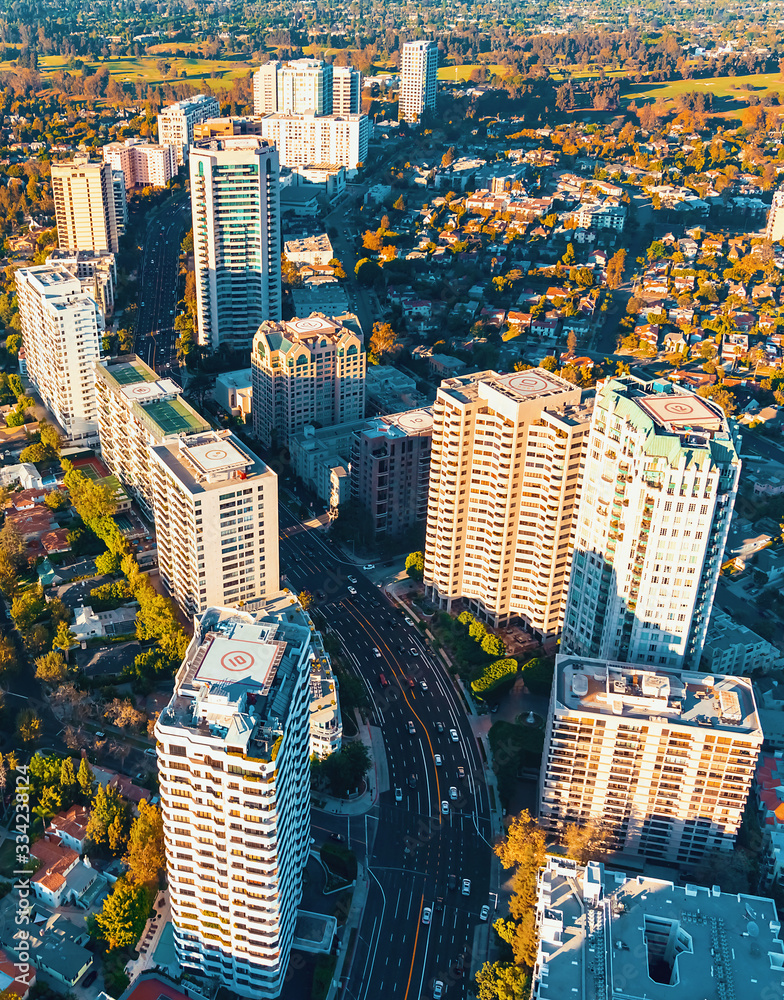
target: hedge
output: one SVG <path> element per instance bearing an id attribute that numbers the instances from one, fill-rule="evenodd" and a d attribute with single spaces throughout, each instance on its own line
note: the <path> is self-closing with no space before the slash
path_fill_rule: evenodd
<path id="1" fill-rule="evenodd" d="M 489 693 L 502 682 L 515 675 L 518 670 L 518 661 L 513 658 L 505 658 L 492 662 L 479 677 L 471 682 L 471 686 L 475 694 L 480 695 Z"/>

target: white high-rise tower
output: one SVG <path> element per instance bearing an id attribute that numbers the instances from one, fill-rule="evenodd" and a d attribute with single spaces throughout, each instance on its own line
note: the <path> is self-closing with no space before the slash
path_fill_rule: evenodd
<path id="1" fill-rule="evenodd" d="M 59 249 L 118 253 L 118 221 L 121 228 L 125 220 L 116 208 L 112 169 L 110 163 L 90 162 L 84 154 L 71 161 L 52 164 L 51 175 Z"/>
<path id="2" fill-rule="evenodd" d="M 398 116 L 401 121 L 418 122 L 424 111 L 435 110 L 437 87 L 438 51 L 436 42 L 431 40 L 418 40 L 404 43 L 401 59 L 399 102 Z"/>
<path id="3" fill-rule="evenodd" d="M 199 142 L 190 149 L 190 171 L 199 343 L 214 350 L 224 344 L 234 349 L 249 350 L 254 334 L 263 321 L 281 319 L 281 263 L 279 191 L 279 158 L 275 147 L 255 136 L 231 136 Z"/>

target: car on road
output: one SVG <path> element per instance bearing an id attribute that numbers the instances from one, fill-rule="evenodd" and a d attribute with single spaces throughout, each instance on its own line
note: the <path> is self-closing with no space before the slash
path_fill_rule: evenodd
<path id="1" fill-rule="evenodd" d="M 92 985 L 95 981 L 97 977 L 97 970 L 93 970 L 86 975 L 84 979 L 80 985 L 83 987 L 88 987 Z"/>
<path id="2" fill-rule="evenodd" d="M 447 882 L 448 888 L 451 891 L 455 889 L 457 885 L 457 880 L 455 874 L 449 874 Z"/>
<path id="3" fill-rule="evenodd" d="M 156 757 L 157 755 L 157 751 L 153 748 L 148 748 L 144 750 L 145 754 L 149 756 Z"/>
<path id="4" fill-rule="evenodd" d="M 450 738 L 453 743 L 459 742 L 459 737 L 457 731 L 454 729 L 450 729 Z"/>
<path id="5" fill-rule="evenodd" d="M 471 883 L 470 879 L 462 879 L 462 887 L 461 889 L 462 895 L 466 896 L 470 895 L 471 887 Z"/>
<path id="6" fill-rule="evenodd" d="M 440 1000 L 444 997 L 445 987 L 443 981 L 439 980 L 436 980 L 433 985 L 433 996 L 434 1000 Z"/>
<path id="7" fill-rule="evenodd" d="M 357 592 L 356 588 L 352 586 L 348 586 L 348 591 L 351 595 L 355 595 L 358 593 Z"/>
<path id="8" fill-rule="evenodd" d="M 432 916 L 432 911 L 431 907 L 424 907 L 422 914 L 422 924 L 426 925 L 430 924 Z"/>
<path id="9" fill-rule="evenodd" d="M 377 647 L 374 647 L 373 650 L 374 656 L 377 658 L 381 658 L 382 654 L 381 653 Z"/>
<path id="10" fill-rule="evenodd" d="M 388 681 L 383 672 L 379 674 L 379 682 L 382 687 L 388 686 Z"/>
<path id="11" fill-rule="evenodd" d="M 427 692 L 429 689 L 426 680 L 422 679 L 420 682 L 420 687 L 423 692 Z"/>
<path id="12" fill-rule="evenodd" d="M 414 626 L 414 622 L 409 616 L 405 616 L 404 620 L 406 624 L 411 625 L 409 626 Z"/>
<path id="13" fill-rule="evenodd" d="M 396 786 L 394 791 L 395 797 L 395 802 L 401 802 L 403 797 L 402 787 Z"/>
<path id="14" fill-rule="evenodd" d="M 465 768 L 462 766 L 458 766 L 457 772 L 459 780 L 464 780 L 466 776 Z"/>
<path id="15" fill-rule="evenodd" d="M 458 955 L 453 968 L 454 974 L 458 977 L 462 977 L 465 973 L 465 957 L 464 952 Z"/>
<path id="16" fill-rule="evenodd" d="M 331 833 L 330 836 L 330 840 L 340 843 L 342 843 L 345 839 L 343 835 L 338 833 Z"/>
<path id="17" fill-rule="evenodd" d="M 434 761 L 436 766 L 442 766 L 443 761 L 441 755 L 439 754 L 435 754 L 434 757 Z"/>
<path id="18" fill-rule="evenodd" d="M 397 646 L 397 651 L 398 655 L 404 655 L 406 651 L 405 647 L 401 645 Z"/>
<path id="19" fill-rule="evenodd" d="M 439 733 L 443 733 L 445 729 L 443 722 L 439 721 L 438 720 L 435 724 L 436 731 Z"/>
<path id="20" fill-rule="evenodd" d="M 371 571 L 375 569 L 375 564 L 371 563 L 367 563 L 369 564 L 366 564 L 362 567 L 364 571 Z"/>
<path id="21" fill-rule="evenodd" d="M 434 908 L 434 912 L 443 912 L 443 897 L 437 897 L 435 901 Z"/>
<path id="22" fill-rule="evenodd" d="M 488 905 L 486 904 L 481 908 L 480 915 L 480 920 L 484 922 L 488 920 L 490 910 Z"/>
<path id="23" fill-rule="evenodd" d="M 409 688 L 413 688 L 415 687 L 415 683 L 413 678 L 409 676 L 409 677 L 406 678 Z"/>
<path id="24" fill-rule="evenodd" d="M 409 785 L 412 789 L 416 787 L 417 782 L 417 778 L 415 774 L 411 773 L 408 777 L 407 781 Z"/>
<path id="25" fill-rule="evenodd" d="M 449 796 L 452 801 L 456 801 L 458 797 L 458 794 L 456 786 L 450 786 L 449 791 Z"/>
<path id="26" fill-rule="evenodd" d="M 449 802 L 444 799 L 441 803 L 441 814 L 445 815 L 449 814 L 450 809 L 449 808 Z"/>
<path id="27" fill-rule="evenodd" d="M 419 652 L 415 647 L 411 647 L 409 651 L 412 657 L 419 657 Z"/>
<path id="28" fill-rule="evenodd" d="M 102 739 L 106 738 L 106 733 L 102 731 L 97 731 L 94 736 L 98 739 Z"/>
<path id="29" fill-rule="evenodd" d="M 347 579 L 350 583 L 355 584 L 358 582 L 356 577 L 352 575 L 348 575 Z"/>
<path id="30" fill-rule="evenodd" d="M 315 595 L 317 600 L 324 600 L 325 598 L 325 594 L 321 591 L 316 591 Z"/>
<path id="31" fill-rule="evenodd" d="M 409 720 L 407 724 L 408 732 L 413 735 L 416 732 L 414 724 L 412 720 Z"/>

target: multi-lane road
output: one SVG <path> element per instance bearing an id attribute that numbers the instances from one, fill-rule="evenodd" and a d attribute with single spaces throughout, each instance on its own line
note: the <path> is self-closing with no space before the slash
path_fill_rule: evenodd
<path id="1" fill-rule="evenodd" d="M 135 351 L 143 360 L 162 375 L 177 375 L 176 338 L 174 323 L 176 312 L 180 246 L 190 218 L 189 206 L 169 202 L 169 208 L 154 216 L 147 229 L 142 266 L 141 290 L 135 335 Z"/>
<path id="2" fill-rule="evenodd" d="M 417 629 L 359 569 L 341 559 L 319 530 L 305 530 L 283 503 L 281 507 L 281 563 L 293 589 L 319 595 L 313 613 L 324 629 L 340 643 L 342 662 L 363 681 L 372 710 L 370 724 L 380 728 L 386 759 L 376 761 L 377 802 L 366 816 L 349 817 L 313 812 L 313 834 L 317 842 L 334 832 L 343 832 L 370 872 L 370 887 L 362 921 L 346 960 L 339 997 L 368 1000 L 383 991 L 399 1000 L 432 996 L 435 981 L 444 983 L 449 1000 L 467 996 L 469 977 L 485 959 L 489 923 L 494 918 L 495 898 L 491 884 L 490 808 L 481 753 L 458 693 L 442 664 L 428 649 Z M 491 909 L 487 923 L 479 919 L 484 905 Z M 471 882 L 463 893 L 463 879 Z"/>

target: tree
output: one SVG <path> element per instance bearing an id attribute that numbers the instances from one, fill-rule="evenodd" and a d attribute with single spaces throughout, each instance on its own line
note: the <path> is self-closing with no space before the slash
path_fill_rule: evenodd
<path id="1" fill-rule="evenodd" d="M 363 247 L 373 253 L 378 253 L 383 245 L 383 239 L 379 232 L 375 232 L 371 230 L 367 230 L 363 235 Z"/>
<path id="2" fill-rule="evenodd" d="M 162 815 L 161 809 L 142 800 L 139 804 L 139 814 L 132 824 L 128 840 L 128 847 L 122 861 L 128 866 L 128 878 L 132 883 L 152 887 L 157 887 L 166 864 L 164 846 Z"/>
<path id="3" fill-rule="evenodd" d="M 567 246 L 564 254 L 561 259 L 562 263 L 566 266 L 569 267 L 574 264 L 576 257 L 573 243 L 569 242 Z"/>
<path id="4" fill-rule="evenodd" d="M 77 776 L 77 780 L 81 794 L 86 801 L 92 797 L 95 780 L 94 774 L 86 757 L 82 757 Z"/>
<path id="5" fill-rule="evenodd" d="M 703 386 L 697 389 L 698 395 L 709 399 L 720 407 L 728 417 L 733 416 L 736 411 L 737 405 L 737 401 L 733 393 L 720 385 L 716 384 L 717 385 Z"/>
<path id="6" fill-rule="evenodd" d="M 454 161 L 454 147 L 450 146 L 444 154 L 443 154 L 441 162 L 442 167 L 447 168 L 451 166 Z"/>
<path id="7" fill-rule="evenodd" d="M 112 787 L 105 788 L 99 785 L 92 803 L 92 808 L 86 831 L 87 837 L 96 845 L 109 847 L 112 853 L 118 854 L 128 832 L 129 820 L 128 807 L 116 789 Z M 110 842 L 109 832 L 114 823 L 114 831 L 111 839 L 117 847 Z"/>
<path id="8" fill-rule="evenodd" d="M 44 502 L 52 511 L 58 511 L 68 506 L 68 497 L 64 492 L 58 489 L 55 489 L 48 492 L 44 498 Z"/>
<path id="9" fill-rule="evenodd" d="M 137 942 L 143 930 L 149 915 L 152 900 L 151 895 L 144 886 L 133 884 L 127 876 L 122 876 L 115 884 L 111 893 L 104 901 L 101 912 L 97 914 L 88 925 L 92 934 L 106 941 L 110 950 L 117 948 L 130 948 Z"/>
<path id="10" fill-rule="evenodd" d="M 123 729 L 137 727 L 141 727 L 146 720 L 146 716 L 144 712 L 137 710 L 129 699 L 123 699 L 115 698 L 107 705 L 103 716 L 116 726 Z"/>
<path id="11" fill-rule="evenodd" d="M 117 575 L 121 570 L 121 557 L 119 553 L 113 552 L 107 550 L 97 556 L 95 560 L 96 572 L 101 575 Z"/>
<path id="12" fill-rule="evenodd" d="M 489 655 L 504 657 L 506 650 L 504 642 L 497 636 L 491 633 L 487 633 L 481 641 L 481 647 L 483 651 Z"/>
<path id="13" fill-rule="evenodd" d="M 528 974 L 522 969 L 510 963 L 498 962 L 486 962 L 476 975 L 476 980 L 479 1000 L 527 1000 L 530 992 L 530 980 Z"/>
<path id="14" fill-rule="evenodd" d="M 77 644 L 77 640 L 65 621 L 60 621 L 52 645 L 61 650 L 67 655 L 68 651 L 72 647 Z"/>
<path id="15" fill-rule="evenodd" d="M 405 201 L 402 193 L 396 200 L 393 205 L 393 209 L 397 211 L 404 211 L 406 207 Z"/>
<path id="16" fill-rule="evenodd" d="M 561 839 L 569 857 L 575 860 L 578 864 L 583 865 L 590 861 L 602 860 L 604 853 L 609 850 L 610 838 L 610 831 L 606 826 L 591 819 L 582 825 L 572 823 L 568 824 Z"/>
<path id="17" fill-rule="evenodd" d="M 17 715 L 16 721 L 18 734 L 23 743 L 27 744 L 31 743 L 41 735 L 42 729 L 42 722 L 39 716 L 33 709 L 27 708 L 23 708 Z"/>
<path id="18" fill-rule="evenodd" d="M 540 361 L 539 367 L 549 372 L 555 372 L 558 367 L 558 361 L 553 355 L 547 356 Z"/>
<path id="19" fill-rule="evenodd" d="M 420 582 L 422 581 L 424 569 L 424 553 L 421 551 L 410 552 L 406 559 L 405 568 L 409 577 Z"/>
<path id="20" fill-rule="evenodd" d="M 49 820 L 62 808 L 62 801 L 59 789 L 52 786 L 47 786 L 42 791 L 37 805 L 32 808 L 32 812 L 36 815 L 41 822 L 43 829 L 45 830 Z"/>
<path id="21" fill-rule="evenodd" d="M 312 606 L 313 602 L 312 594 L 308 590 L 304 590 L 299 593 L 298 598 L 301 607 L 306 611 Z"/>
<path id="22" fill-rule="evenodd" d="M 390 323 L 377 321 L 373 325 L 369 346 L 370 355 L 379 360 L 383 358 L 394 351 L 397 346 L 397 335 Z"/>
<path id="23" fill-rule="evenodd" d="M 574 356 L 576 350 L 577 342 L 577 338 L 576 334 L 574 330 L 570 330 L 567 336 L 567 351 L 570 356 Z"/>
<path id="24" fill-rule="evenodd" d="M 370 767 L 371 759 L 367 748 L 362 742 L 352 742 L 345 745 L 339 752 L 331 754 L 323 763 L 322 770 L 333 794 L 342 797 L 359 787 Z"/>
<path id="25" fill-rule="evenodd" d="M 6 678 L 17 673 L 19 669 L 19 664 L 14 643 L 10 638 L 4 637 L 0 639 L 0 678 Z"/>
<path id="26" fill-rule="evenodd" d="M 626 253 L 626 249 L 620 249 L 610 258 L 607 264 L 606 275 L 606 280 L 607 284 L 610 289 L 616 289 L 622 284 L 625 270 Z"/>
<path id="27" fill-rule="evenodd" d="M 35 659 L 36 670 L 35 677 L 47 685 L 56 685 L 62 683 L 65 679 L 68 673 L 68 669 L 64 658 L 59 651 L 54 650 Z"/>
<path id="28" fill-rule="evenodd" d="M 61 766 L 60 777 L 60 790 L 65 802 L 70 805 L 75 797 L 77 782 L 73 766 L 73 762 L 70 756 L 64 758 Z"/>

